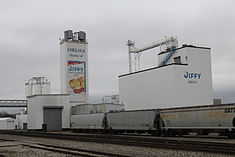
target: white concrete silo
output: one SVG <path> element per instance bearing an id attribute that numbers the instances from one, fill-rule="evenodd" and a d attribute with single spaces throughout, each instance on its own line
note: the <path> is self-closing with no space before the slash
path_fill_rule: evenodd
<path id="1" fill-rule="evenodd" d="M 28 97 L 28 96 L 32 95 L 32 85 L 27 83 L 25 85 L 25 96 Z"/>
<path id="2" fill-rule="evenodd" d="M 40 84 L 33 84 L 32 87 L 32 95 L 42 94 L 42 92 L 41 88 L 42 88 Z"/>
<path id="3" fill-rule="evenodd" d="M 25 83 L 25 96 L 27 97 L 33 95 L 45 94 L 49 94 L 51 93 L 50 88 L 50 82 L 44 77 L 34 77 L 32 78 Z"/>
<path id="4" fill-rule="evenodd" d="M 61 80 L 61 94 L 69 94 L 70 96 L 70 103 L 86 103 L 88 99 L 89 94 L 88 93 L 88 43 L 86 39 L 86 33 L 82 31 L 72 33 L 74 32 L 72 30 L 68 30 L 64 32 L 64 37 L 60 42 L 60 58 Z"/>
<path id="5" fill-rule="evenodd" d="M 43 84 L 42 87 L 42 94 L 50 94 L 51 93 L 51 89 L 50 82 Z"/>

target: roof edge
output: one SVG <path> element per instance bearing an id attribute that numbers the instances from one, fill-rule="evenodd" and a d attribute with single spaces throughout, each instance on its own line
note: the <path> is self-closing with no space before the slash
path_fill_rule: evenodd
<path id="1" fill-rule="evenodd" d="M 69 96 L 69 94 L 37 94 L 28 96 L 26 97 L 29 98 L 39 96 Z"/>
<path id="2" fill-rule="evenodd" d="M 184 64 L 174 63 L 170 63 L 172 64 L 162 65 L 164 66 L 159 66 L 147 69 L 146 69 L 139 71 L 125 74 L 117 76 L 120 77 L 121 77 L 134 74 L 143 72 L 152 70 L 165 67 L 173 65 L 181 65 L 186 66 L 189 64 Z"/>

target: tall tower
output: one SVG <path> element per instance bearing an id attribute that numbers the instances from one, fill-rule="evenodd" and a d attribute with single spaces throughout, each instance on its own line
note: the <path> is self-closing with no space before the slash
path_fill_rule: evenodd
<path id="1" fill-rule="evenodd" d="M 61 93 L 64 94 L 70 94 L 70 103 L 86 103 L 88 99 L 88 44 L 86 40 L 86 33 L 82 31 L 76 32 L 71 31 L 73 30 L 68 30 L 64 32 L 64 38 L 61 40 L 60 45 L 60 57 L 61 85 Z"/>

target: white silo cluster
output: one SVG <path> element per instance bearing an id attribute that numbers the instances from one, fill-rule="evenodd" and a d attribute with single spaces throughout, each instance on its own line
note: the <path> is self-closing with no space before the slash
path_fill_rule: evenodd
<path id="1" fill-rule="evenodd" d="M 32 78 L 25 83 L 25 93 L 26 97 L 33 95 L 44 94 L 50 94 L 51 92 L 50 86 L 50 82 L 47 78 L 43 77 L 34 77 Z"/>
<path id="2" fill-rule="evenodd" d="M 61 94 L 50 94 L 50 82 L 44 77 L 34 77 L 29 80 L 25 83 L 25 89 L 27 100 L 27 130 L 40 130 L 55 131 L 59 131 L 63 129 L 69 129 L 71 124 L 71 113 L 77 114 L 94 113 L 103 113 L 111 111 L 116 111 L 123 110 L 124 106 L 123 104 L 118 104 L 118 96 L 105 97 L 106 103 L 98 104 L 88 104 L 87 101 L 89 97 L 88 78 L 88 43 L 86 37 L 86 33 L 82 31 L 75 32 L 71 30 L 66 30 L 64 33 L 64 37 L 60 41 L 60 62 L 61 84 Z M 108 98 L 109 98 L 111 102 L 108 102 Z"/>
<path id="3" fill-rule="evenodd" d="M 88 96 L 88 43 L 86 39 L 86 33 L 82 31 L 76 32 L 71 31 L 73 30 L 68 30 L 64 32 L 64 38 L 60 40 L 60 61 L 61 83 L 61 94 L 50 94 L 50 82 L 44 77 L 34 77 L 25 83 L 25 88 L 27 100 L 27 129 L 32 130 L 40 130 L 45 129 L 42 124 L 45 124 L 48 131 L 56 131 L 70 128 L 70 120 L 71 106 L 76 105 L 87 102 Z"/>

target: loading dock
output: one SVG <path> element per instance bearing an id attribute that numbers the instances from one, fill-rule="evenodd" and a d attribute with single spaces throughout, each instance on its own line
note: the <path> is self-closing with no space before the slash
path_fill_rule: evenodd
<path id="1" fill-rule="evenodd" d="M 62 112 L 63 106 L 44 106 L 43 109 L 43 118 L 44 122 L 42 123 L 46 124 L 47 128 L 47 131 L 61 131 L 62 129 Z"/>

